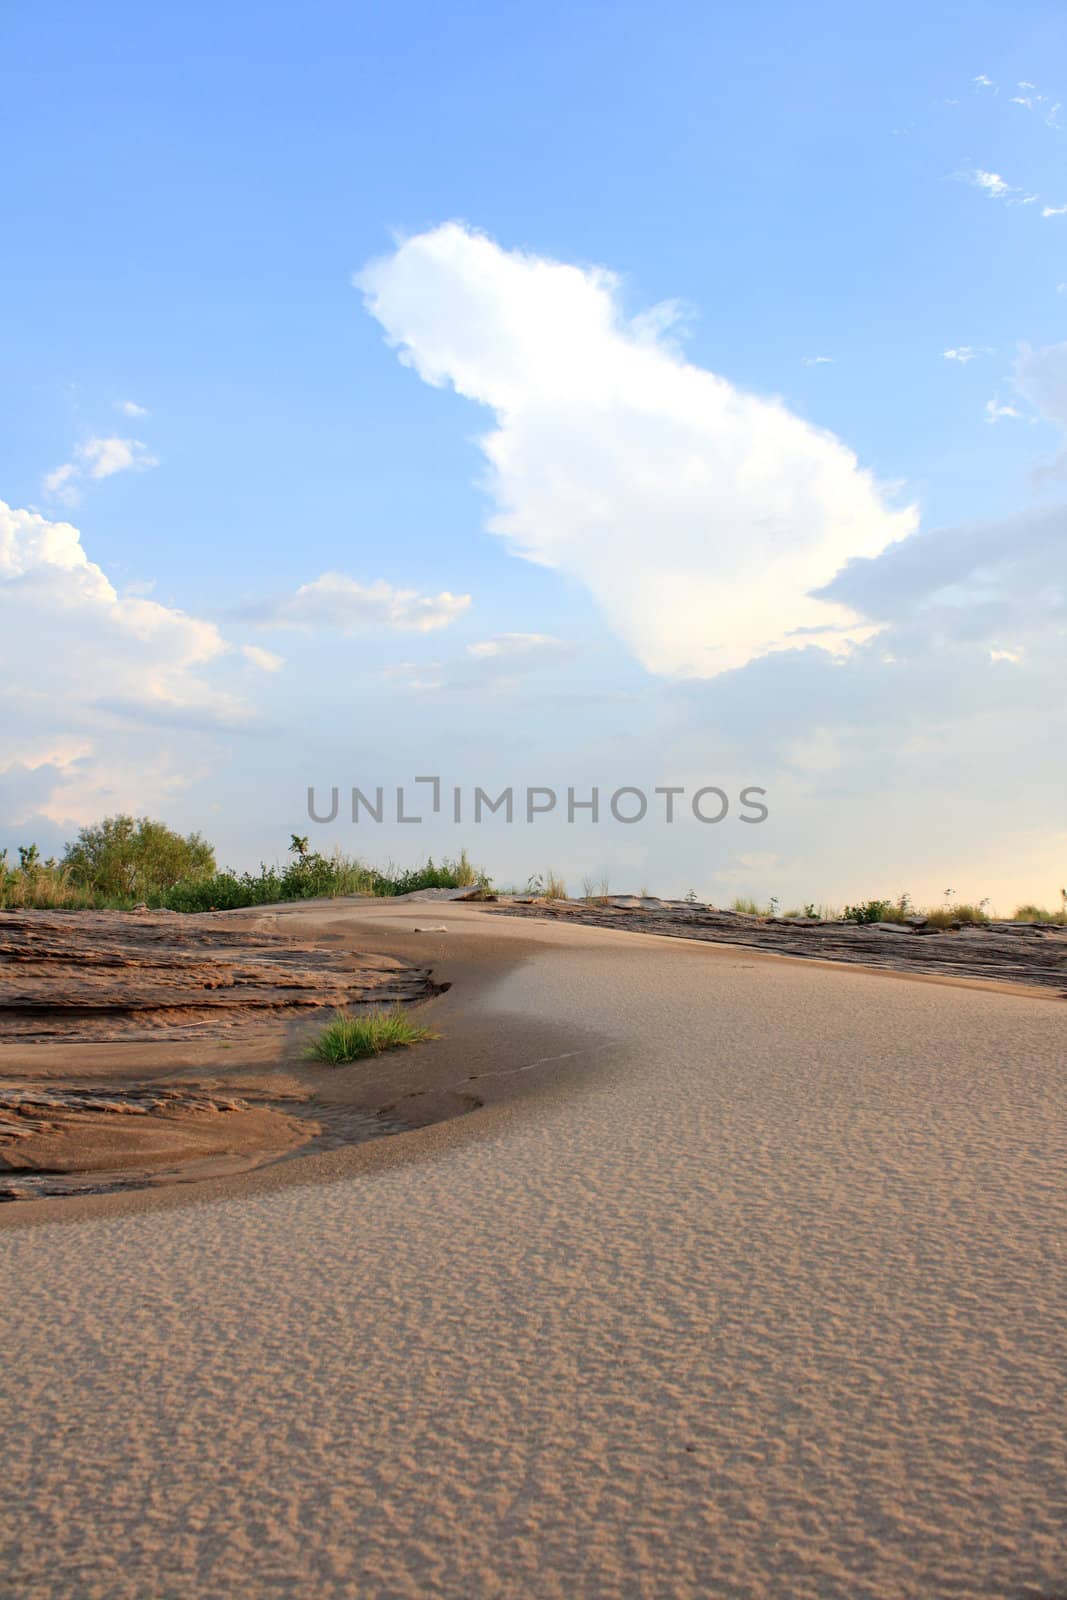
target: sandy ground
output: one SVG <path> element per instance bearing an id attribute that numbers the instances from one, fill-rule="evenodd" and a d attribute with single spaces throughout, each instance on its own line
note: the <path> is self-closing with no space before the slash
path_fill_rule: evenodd
<path id="1" fill-rule="evenodd" d="M 490 1102 L 472 1114 L 393 1139 L 295 1160 L 206 1186 L 4 1207 L 3 1259 L 6 1549 L 0 1562 L 0 1592 L 21 1597 L 457 1597 L 932 1600 L 1067 1596 L 1065 1005 L 1061 1002 L 634 935 L 512 921 L 454 905 L 436 915 L 448 934 L 414 934 L 426 915 L 414 907 L 345 912 L 356 937 L 429 962 L 456 987 L 431 1005 L 447 1036 L 429 1049 Z"/>

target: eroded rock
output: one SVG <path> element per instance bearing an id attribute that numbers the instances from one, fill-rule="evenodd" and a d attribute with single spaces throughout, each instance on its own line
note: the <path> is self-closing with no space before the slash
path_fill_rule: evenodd
<path id="1" fill-rule="evenodd" d="M 261 926 L 246 928 L 210 914 L 0 911 L 0 1041 L 73 1038 L 96 1040 L 203 1036 L 256 1018 L 315 1008 L 370 1003 L 387 1005 L 419 999 L 436 992 L 428 967 L 290 937 Z"/>

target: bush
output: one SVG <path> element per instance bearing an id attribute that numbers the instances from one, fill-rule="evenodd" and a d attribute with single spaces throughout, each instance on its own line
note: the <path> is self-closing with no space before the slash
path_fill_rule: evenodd
<path id="1" fill-rule="evenodd" d="M 196 832 L 183 837 L 161 823 L 145 817 L 135 819 L 129 815 L 118 815 L 81 829 L 75 842 L 67 844 L 61 865 L 73 885 L 96 895 L 146 900 L 169 889 L 181 881 L 200 881 L 215 872 L 214 849 Z"/>
<path id="2" fill-rule="evenodd" d="M 68 845 L 62 861 L 41 861 L 36 845 L 19 847 L 19 867 L 9 865 L 6 852 L 0 852 L 0 908 L 128 909 L 138 903 L 181 912 L 224 910 L 311 898 L 353 895 L 391 896 L 431 887 L 489 887 L 488 876 L 472 864 L 465 850 L 458 857 L 402 871 L 390 863 L 383 871 L 336 851 L 330 858 L 309 850 L 307 839 L 293 834 L 287 863 L 282 867 L 261 864 L 258 873 L 216 870 L 214 852 L 198 833 L 183 838 L 160 823 L 121 815 L 81 830 L 76 842 Z"/>
<path id="3" fill-rule="evenodd" d="M 843 920 L 865 925 L 886 921 L 904 921 L 904 914 L 893 901 L 882 899 L 872 899 L 854 906 L 846 906 L 843 913 Z"/>

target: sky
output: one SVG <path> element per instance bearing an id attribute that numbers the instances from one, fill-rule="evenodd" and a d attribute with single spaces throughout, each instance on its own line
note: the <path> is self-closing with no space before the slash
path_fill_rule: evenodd
<path id="1" fill-rule="evenodd" d="M 502 884 L 555 870 L 571 886 L 835 905 L 884 894 L 1056 905 L 1067 876 L 1065 661 L 1067 642 L 1067 14 L 1036 4 L 544 4 L 60 5 L 43 0 L 2 10 L 5 250 L 0 257 L 0 849 L 36 841 L 47 855 L 99 817 L 125 810 L 203 832 L 238 869 L 281 858 L 293 831 L 380 863 L 468 852 Z M 474 814 L 475 789 L 514 792 L 514 813 Z M 352 787 L 383 796 L 382 821 L 349 805 Z"/>

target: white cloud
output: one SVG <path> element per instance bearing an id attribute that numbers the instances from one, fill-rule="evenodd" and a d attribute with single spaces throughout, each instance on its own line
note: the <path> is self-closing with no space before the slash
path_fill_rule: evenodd
<path id="1" fill-rule="evenodd" d="M 1004 198 L 1016 192 L 999 174 L 981 169 L 975 169 L 963 175 L 964 179 L 975 187 L 979 188 L 991 198 L 999 199 Z"/>
<path id="2" fill-rule="evenodd" d="M 965 364 L 978 357 L 990 353 L 988 349 L 965 346 L 947 349 L 942 353 L 945 359 Z"/>
<path id="3" fill-rule="evenodd" d="M 336 629 L 346 634 L 380 628 L 388 628 L 426 632 L 447 626 L 470 608 L 470 594 L 457 595 L 444 591 L 436 595 L 420 595 L 416 590 L 396 588 L 381 579 L 366 585 L 342 573 L 327 572 L 271 607 L 258 608 L 253 614 L 257 620 L 274 626 Z"/>
<path id="4" fill-rule="evenodd" d="M 1009 402 L 1001 402 L 994 398 L 986 402 L 985 410 L 987 422 L 994 423 L 1003 419 L 1018 419 L 1021 415 L 1020 411 Z"/>
<path id="5" fill-rule="evenodd" d="M 637 657 L 655 673 L 712 676 L 775 648 L 799 625 L 829 625 L 844 639 L 853 620 L 848 611 L 809 598 L 852 555 L 873 555 L 916 527 L 916 512 L 892 507 L 885 492 L 839 438 L 796 417 L 780 400 L 753 395 L 692 364 L 651 332 L 646 315 L 637 334 L 621 312 L 615 275 L 504 249 L 454 222 L 410 239 L 357 277 L 369 307 L 406 363 L 427 383 L 455 390 L 495 411 L 496 428 L 478 441 L 489 465 L 487 486 L 497 505 L 488 527 L 524 559 L 570 574 L 585 584 Z"/>
<path id="6" fill-rule="evenodd" d="M 158 459 L 151 455 L 145 445 L 139 440 L 113 436 L 90 438 L 76 448 L 75 456 L 92 479 L 102 479 L 123 471 L 148 469 L 158 465 Z"/>
<path id="7" fill-rule="evenodd" d="M 834 364 L 834 359 L 823 355 L 819 355 L 812 357 L 802 357 L 802 364 L 806 366 L 816 366 L 826 364 Z"/>
<path id="8" fill-rule="evenodd" d="M 958 179 L 984 192 L 988 198 L 1002 201 L 1009 206 L 1027 206 L 1035 204 L 1040 198 L 1039 194 L 1025 192 L 1019 187 L 1010 185 L 1000 174 L 982 169 L 972 169 L 953 175 Z"/>
<path id="9" fill-rule="evenodd" d="M 215 625 L 136 594 L 119 594 L 102 569 L 88 558 L 76 526 L 0 502 L 0 665 L 5 677 L 5 792 L 33 794 L 33 811 L 59 823 L 89 821 L 107 795 L 112 807 L 141 808 L 153 797 L 186 783 L 186 765 L 165 743 L 168 729 L 233 727 L 247 720 L 248 709 L 236 694 L 212 681 L 212 674 L 232 652 Z M 135 749 L 126 748 L 131 725 L 136 732 Z"/>
<path id="10" fill-rule="evenodd" d="M 76 446 L 72 459 L 45 475 L 43 482 L 45 493 L 71 507 L 79 502 L 78 484 L 84 477 L 99 480 L 124 471 L 142 471 L 158 466 L 158 460 L 140 440 L 112 435 L 91 438 Z"/>
<path id="11" fill-rule="evenodd" d="M 68 505 L 75 505 L 79 499 L 75 481 L 77 470 L 73 463 L 65 463 L 45 475 L 43 485 L 46 495 Z"/>
<path id="12" fill-rule="evenodd" d="M 1043 206 L 1041 214 L 1043 218 L 1048 218 L 1058 216 L 1067 215 L 1067 204 L 1060 206 Z"/>
<path id="13" fill-rule="evenodd" d="M 1017 86 L 1022 93 L 1010 97 L 1010 102 L 1032 113 L 1039 115 L 1049 127 L 1059 128 L 1059 115 L 1062 109 L 1061 102 L 1053 102 L 1048 94 L 1039 92 L 1035 84 L 1023 79 Z"/>
<path id="14" fill-rule="evenodd" d="M 988 88 L 998 92 L 995 83 L 987 75 L 980 73 L 971 80 L 976 88 Z"/>
<path id="15" fill-rule="evenodd" d="M 115 401 L 115 408 L 129 418 L 147 417 L 151 414 L 148 409 L 131 400 Z"/>

